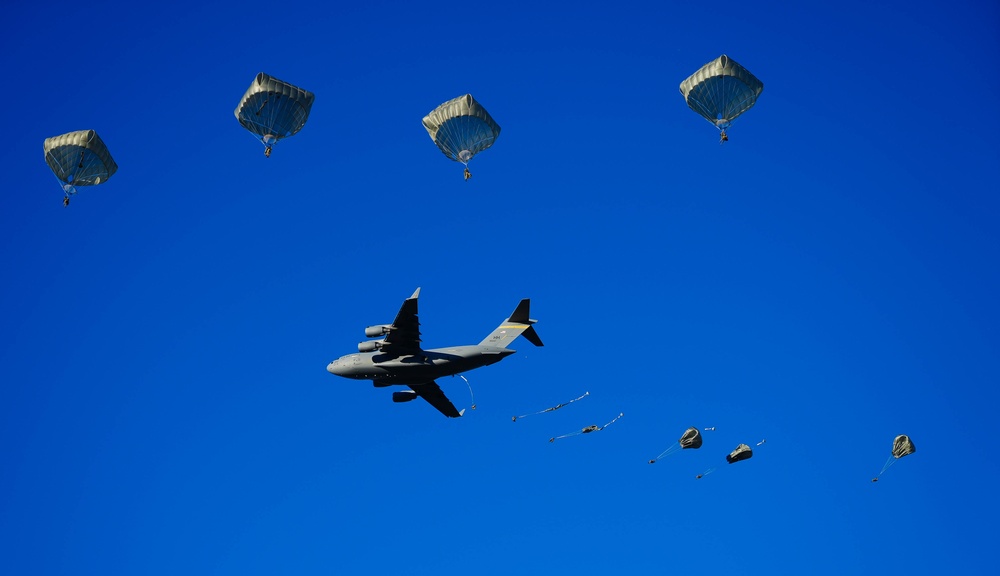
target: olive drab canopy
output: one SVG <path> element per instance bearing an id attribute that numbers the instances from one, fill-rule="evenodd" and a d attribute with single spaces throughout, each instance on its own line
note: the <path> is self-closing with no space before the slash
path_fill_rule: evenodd
<path id="1" fill-rule="evenodd" d="M 746 460 L 752 457 L 752 450 L 747 444 L 741 444 L 726 457 L 727 462 L 731 464 L 739 461 Z"/>
<path id="2" fill-rule="evenodd" d="M 485 108 L 474 99 L 470 93 L 441 104 L 421 120 L 424 127 L 432 139 L 442 152 L 451 159 L 465 164 L 478 153 L 492 146 L 500 132 L 500 128 L 488 113 Z"/>
<path id="3" fill-rule="evenodd" d="M 899 435 L 894 440 L 892 451 L 893 457 L 897 459 L 915 452 L 915 446 L 907 435 Z"/>
<path id="4" fill-rule="evenodd" d="M 697 449 L 701 447 L 703 442 L 701 434 L 697 428 L 691 427 L 685 431 L 679 440 L 679 443 L 682 449 Z"/>
<path id="5" fill-rule="evenodd" d="M 108 180 L 117 171 L 118 167 L 103 141 L 94 130 L 81 130 L 45 139 L 43 146 L 46 162 L 54 174 L 63 184 L 64 191 L 67 195 L 75 193 L 75 187 L 98 185 Z"/>
<path id="6" fill-rule="evenodd" d="M 268 150 L 277 141 L 295 134 L 300 131 L 306 122 L 314 100 L 314 94 L 308 91 L 277 79 L 264 73 L 259 73 L 240 101 L 234 112 L 240 124 L 264 143 Z"/>
<path id="7" fill-rule="evenodd" d="M 753 106 L 763 89 L 763 83 L 746 69 L 726 55 L 722 56 L 706 64 L 680 84 L 680 90 L 689 107 L 721 130 L 725 129 L 739 116 Z"/>

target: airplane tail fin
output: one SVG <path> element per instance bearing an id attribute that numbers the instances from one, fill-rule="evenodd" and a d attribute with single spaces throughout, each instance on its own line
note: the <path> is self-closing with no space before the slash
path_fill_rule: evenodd
<path id="1" fill-rule="evenodd" d="M 537 346 L 544 346 L 532 325 L 537 321 L 529 317 L 530 299 L 522 299 L 508 319 L 499 326 L 479 344 L 483 346 L 506 347 L 520 335 L 522 335 L 533 344 Z"/>

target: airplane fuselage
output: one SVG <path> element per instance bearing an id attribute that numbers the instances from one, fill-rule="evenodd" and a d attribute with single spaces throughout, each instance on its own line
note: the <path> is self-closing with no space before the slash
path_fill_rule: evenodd
<path id="1" fill-rule="evenodd" d="M 361 352 L 343 356 L 327 365 L 327 371 L 335 375 L 358 380 L 371 380 L 377 386 L 420 384 L 432 381 L 436 378 L 453 375 L 498 362 L 516 351 L 507 348 L 477 345 L 469 345 L 425 350 L 417 354 L 401 356 L 387 354 L 379 351 L 371 352 Z"/>

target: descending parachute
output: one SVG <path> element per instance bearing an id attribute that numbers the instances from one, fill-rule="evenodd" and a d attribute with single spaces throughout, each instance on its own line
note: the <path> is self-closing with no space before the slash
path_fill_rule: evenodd
<path id="1" fill-rule="evenodd" d="M 691 427 L 684 432 L 677 443 L 667 449 L 654 459 L 649 460 L 650 465 L 654 463 L 658 460 L 663 458 L 680 450 L 689 449 L 697 449 L 701 447 L 703 442 L 701 434 L 697 428 Z"/>
<path id="2" fill-rule="evenodd" d="M 726 130 L 735 119 L 752 107 L 763 90 L 763 83 L 746 69 L 726 55 L 722 56 L 706 64 L 680 84 L 680 91 L 689 107 L 721 130 L 720 142 L 728 141 Z"/>
<path id="3" fill-rule="evenodd" d="M 557 405 L 535 412 L 519 416 L 513 416 L 512 419 L 515 423 L 518 418 L 523 418 L 527 416 L 540 414 L 557 410 L 572 403 L 582 399 L 589 395 L 589 391 L 579 397 Z"/>
<path id="4" fill-rule="evenodd" d="M 429 135 L 442 152 L 451 159 L 465 165 L 464 175 L 467 181 L 471 176 L 467 163 L 478 153 L 492 146 L 500 132 L 500 128 L 481 104 L 474 99 L 470 93 L 443 103 L 423 118 L 422 122 Z"/>
<path id="5" fill-rule="evenodd" d="M 234 111 L 236 117 L 242 126 L 256 136 L 265 146 L 265 156 L 269 157 L 275 143 L 300 131 L 308 118 L 315 94 L 277 79 L 262 72 L 257 75 Z"/>
<path id="6" fill-rule="evenodd" d="M 749 445 L 740 443 L 730 454 L 726 455 L 726 461 L 731 464 L 752 458 L 753 452 Z M 715 471 L 716 467 L 713 467 L 700 474 L 695 477 L 699 479 Z M 766 438 L 755 445 L 760 446 L 766 443 Z"/>
<path id="7" fill-rule="evenodd" d="M 891 455 L 886 462 L 878 476 L 872 479 L 872 482 L 877 482 L 881 476 L 886 472 L 889 467 L 899 459 L 915 452 L 915 446 L 907 435 L 898 435 L 894 440 Z"/>
<path id="8" fill-rule="evenodd" d="M 740 444 L 737 448 L 728 455 L 727 455 L 726 459 L 729 464 L 749 459 L 752 457 L 753 453 L 750 447 L 745 444 Z"/>
<path id="9" fill-rule="evenodd" d="M 69 204 L 70 197 L 76 193 L 79 186 L 95 186 L 107 181 L 116 172 L 118 167 L 103 141 L 94 130 L 82 130 L 68 133 L 46 139 L 43 144 L 46 162 L 61 184 L 65 195 L 64 206 Z"/>
<path id="10" fill-rule="evenodd" d="M 623 412 L 618 415 L 604 426 L 591 425 L 584 428 L 579 431 L 570 433 L 548 439 L 551 443 L 555 440 L 582 434 L 587 434 L 605 429 L 623 416 Z"/>

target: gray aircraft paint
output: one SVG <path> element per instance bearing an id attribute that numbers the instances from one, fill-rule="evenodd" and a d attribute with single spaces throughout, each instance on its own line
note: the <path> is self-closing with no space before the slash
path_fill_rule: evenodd
<path id="1" fill-rule="evenodd" d="M 462 416 L 434 382 L 435 378 L 454 375 L 498 362 L 516 351 L 506 347 L 521 334 L 538 347 L 543 345 L 532 325 L 537 321 L 528 318 L 530 299 L 523 299 L 510 316 L 478 345 L 466 345 L 424 350 L 420 348 L 417 300 L 420 291 L 418 287 L 413 295 L 405 300 L 393 324 L 369 327 L 375 332 L 382 331 L 385 335 L 382 339 L 359 343 L 359 348 L 377 347 L 374 351 L 359 352 L 343 356 L 328 364 L 327 371 L 335 375 L 358 380 L 371 380 L 376 387 L 408 385 L 414 393 L 395 393 L 392 399 L 397 402 L 407 402 L 419 395 L 448 417 Z"/>

